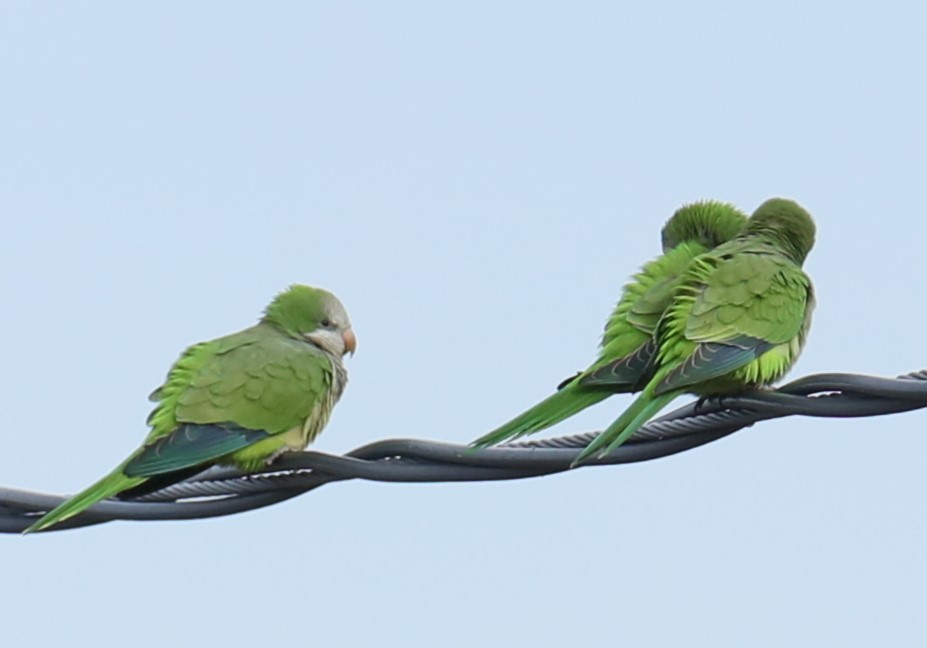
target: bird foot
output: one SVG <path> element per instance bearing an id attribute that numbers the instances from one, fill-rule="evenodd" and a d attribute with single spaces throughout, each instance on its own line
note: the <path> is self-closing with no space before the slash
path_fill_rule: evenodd
<path id="1" fill-rule="evenodd" d="M 709 402 L 715 403 L 719 409 L 727 409 L 724 396 L 703 396 L 698 398 L 693 409 L 695 414 L 701 414 L 707 406 Z"/>
<path id="2" fill-rule="evenodd" d="M 697 400 L 694 406 L 694 412 L 696 415 L 701 414 L 706 404 L 711 397 L 707 396 L 700 396 Z"/>

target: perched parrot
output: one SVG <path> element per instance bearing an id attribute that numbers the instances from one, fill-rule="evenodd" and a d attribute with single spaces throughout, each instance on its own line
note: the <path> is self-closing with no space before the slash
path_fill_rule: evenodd
<path id="1" fill-rule="evenodd" d="M 470 444 L 476 447 L 485 447 L 543 430 L 616 393 L 625 393 L 639 390 L 646 380 L 645 372 L 655 348 L 651 340 L 657 323 L 667 305 L 681 273 L 692 259 L 735 236 L 746 222 L 746 216 L 732 205 L 715 201 L 703 201 L 683 206 L 674 213 L 662 230 L 663 255 L 648 262 L 624 289 L 621 297 L 606 324 L 598 358 L 588 369 L 562 382 L 557 392 L 503 425 Z"/>
<path id="2" fill-rule="evenodd" d="M 144 443 L 107 476 L 65 502 L 30 526 L 25 533 L 42 530 L 77 514 L 97 502 L 122 493 L 170 485 L 215 464 L 235 466 L 244 471 L 255 471 L 288 450 L 302 450 L 322 431 L 348 380 L 342 356 L 355 350 L 356 340 L 345 308 L 333 294 L 321 289 L 295 284 L 272 300 L 259 323 L 243 331 L 189 347 L 172 366 L 164 384 L 150 396 L 157 404 L 147 420 L 151 430 Z"/>
<path id="3" fill-rule="evenodd" d="M 610 453 L 674 398 L 687 391 L 703 396 L 721 395 L 767 386 L 782 377 L 797 360 L 809 331 L 814 303 L 812 283 L 801 267 L 814 244 L 815 226 L 808 212 L 791 200 L 773 198 L 759 206 L 737 237 L 694 259 L 685 270 L 655 333 L 657 352 L 648 382 L 636 400 L 580 454 L 574 465 Z"/>

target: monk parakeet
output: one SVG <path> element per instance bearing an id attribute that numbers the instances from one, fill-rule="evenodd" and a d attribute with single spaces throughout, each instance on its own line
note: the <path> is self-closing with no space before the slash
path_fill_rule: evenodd
<path id="1" fill-rule="evenodd" d="M 680 394 L 689 392 L 704 396 L 720 395 L 767 386 L 782 377 L 796 361 L 808 335 L 814 303 L 812 283 L 801 267 L 814 244 L 815 226 L 810 215 L 794 201 L 776 198 L 768 200 L 756 210 L 738 236 L 691 261 L 674 290 L 670 304 L 658 324 L 654 337 L 657 349 L 653 370 L 643 391 L 627 410 L 581 453 L 575 464 L 594 456 L 604 456 L 627 440 L 637 429 Z"/>
<path id="2" fill-rule="evenodd" d="M 301 450 L 319 435 L 348 382 L 342 356 L 355 350 L 356 340 L 345 308 L 334 295 L 324 290 L 295 284 L 272 300 L 258 324 L 233 334 L 189 347 L 171 367 L 165 383 L 150 396 L 157 404 L 147 420 L 151 430 L 143 444 L 107 476 L 52 510 L 25 531 L 39 531 L 71 517 L 97 502 L 124 492 L 164 486 L 181 480 L 215 464 L 235 466 L 244 471 L 254 471 L 288 450 Z"/>
<path id="3" fill-rule="evenodd" d="M 606 324 L 598 358 L 588 369 L 561 383 L 559 391 L 513 419 L 473 442 L 472 446 L 485 447 L 543 430 L 616 393 L 625 393 L 639 390 L 646 379 L 645 371 L 656 348 L 652 342 L 654 329 L 666 306 L 681 273 L 693 258 L 732 238 L 744 225 L 747 216 L 732 205 L 715 201 L 702 201 L 684 206 L 674 213 L 662 230 L 663 255 L 648 262 L 624 289 L 621 297 Z"/>

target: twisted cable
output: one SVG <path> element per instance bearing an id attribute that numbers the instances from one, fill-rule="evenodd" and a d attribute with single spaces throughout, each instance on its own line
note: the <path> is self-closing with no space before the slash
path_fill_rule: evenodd
<path id="1" fill-rule="evenodd" d="M 314 451 L 287 453 L 261 471 L 245 475 L 232 468 L 211 468 L 187 480 L 134 499 L 107 500 L 54 527 L 52 531 L 103 523 L 113 520 L 170 520 L 204 518 L 228 515 L 272 505 L 333 482 L 355 479 L 388 482 L 453 482 L 521 479 L 564 472 L 598 431 L 554 438 L 519 441 L 479 450 L 463 445 L 416 439 L 390 439 L 364 445 L 341 456 Z M 795 415 L 818 417 L 864 417 L 898 413 L 927 407 L 927 369 L 894 378 L 839 373 L 818 374 L 802 378 L 780 387 L 694 402 L 649 422 L 607 457 L 592 461 L 587 465 L 610 465 L 645 461 L 667 456 L 710 443 L 758 422 Z M 0 533 L 19 533 L 38 517 L 64 500 L 61 496 L 0 487 Z"/>

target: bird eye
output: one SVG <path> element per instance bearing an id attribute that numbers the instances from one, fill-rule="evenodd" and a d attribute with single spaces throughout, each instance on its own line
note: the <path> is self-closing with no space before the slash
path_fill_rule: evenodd
<path id="1" fill-rule="evenodd" d="M 331 326 L 331 320 L 327 318 L 323 318 L 320 323 L 323 327 L 327 327 Z"/>

